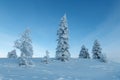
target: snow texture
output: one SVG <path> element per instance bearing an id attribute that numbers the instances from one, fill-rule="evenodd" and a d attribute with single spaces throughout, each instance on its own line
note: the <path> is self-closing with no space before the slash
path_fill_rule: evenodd
<path id="1" fill-rule="evenodd" d="M 32 59 L 34 62 L 35 66 L 29 67 L 19 67 L 17 63 L 18 62 L 17 60 L 19 59 L 0 59 L 0 80 L 120 80 L 120 63 L 110 62 L 106 63 L 102 63 L 99 61 L 92 59 L 70 59 L 70 61 L 64 62 L 64 63 L 58 60 L 51 59 L 51 61 L 47 64 L 42 63 L 40 58 L 35 58 L 37 59 Z"/>

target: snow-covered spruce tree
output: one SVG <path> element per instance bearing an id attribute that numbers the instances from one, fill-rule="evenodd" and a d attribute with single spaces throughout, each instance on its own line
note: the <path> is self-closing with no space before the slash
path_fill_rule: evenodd
<path id="1" fill-rule="evenodd" d="M 21 38 L 15 41 L 15 47 L 21 51 L 21 55 L 19 59 L 20 61 L 19 65 L 20 64 L 21 65 L 31 65 L 32 63 L 31 59 L 33 54 L 33 50 L 32 43 L 30 36 L 30 30 L 28 29 L 26 29 L 21 36 Z M 26 60 L 26 61 L 25 62 L 25 60 Z"/>
<path id="2" fill-rule="evenodd" d="M 58 37 L 57 42 L 56 55 L 56 59 L 63 61 L 69 60 L 70 56 L 69 48 L 68 39 L 68 26 L 67 22 L 66 13 L 61 19 L 61 20 L 58 31 L 57 30 L 57 35 Z"/>
<path id="3" fill-rule="evenodd" d="M 12 50 L 10 53 L 9 51 L 7 57 L 10 58 L 17 58 L 16 50 Z"/>
<path id="4" fill-rule="evenodd" d="M 46 56 L 44 56 L 43 61 L 44 63 L 48 64 L 49 62 L 49 53 L 50 52 L 46 51 Z"/>
<path id="5" fill-rule="evenodd" d="M 79 56 L 79 58 L 83 58 L 88 59 L 90 58 L 88 50 L 84 45 L 82 45 L 81 50 Z"/>
<path id="6" fill-rule="evenodd" d="M 94 44 L 92 50 L 93 55 L 93 59 L 100 59 L 101 58 L 102 50 L 101 52 L 102 48 L 101 49 L 100 44 L 97 39 L 96 41 L 95 39 Z"/>

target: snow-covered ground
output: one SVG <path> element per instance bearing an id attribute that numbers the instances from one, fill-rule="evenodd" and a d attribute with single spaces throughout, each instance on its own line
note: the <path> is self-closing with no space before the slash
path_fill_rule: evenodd
<path id="1" fill-rule="evenodd" d="M 19 67 L 17 63 L 17 60 L 13 59 L 0 59 L 0 80 L 120 80 L 120 65 L 119 63 L 111 62 L 106 63 L 102 63 L 98 61 L 93 60 L 75 59 L 71 59 L 70 61 L 66 62 L 55 61 L 55 60 L 49 62 L 51 63 L 47 64 L 43 63 L 42 64 L 41 59 L 33 59 L 33 61 L 35 65 L 30 67 Z"/>

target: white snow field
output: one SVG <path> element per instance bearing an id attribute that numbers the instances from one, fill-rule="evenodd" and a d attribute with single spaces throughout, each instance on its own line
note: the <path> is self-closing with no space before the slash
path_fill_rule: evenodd
<path id="1" fill-rule="evenodd" d="M 56 61 L 54 60 L 49 62 L 49 64 L 42 63 L 40 58 L 33 59 L 33 61 L 35 65 L 30 67 L 19 67 L 16 59 L 7 59 L 1 58 L 0 61 L 0 80 L 120 80 L 120 64 L 118 63 L 113 62 L 103 63 L 95 60 L 89 59 L 88 60 L 82 59 L 71 59 L 70 61 L 66 62 Z"/>

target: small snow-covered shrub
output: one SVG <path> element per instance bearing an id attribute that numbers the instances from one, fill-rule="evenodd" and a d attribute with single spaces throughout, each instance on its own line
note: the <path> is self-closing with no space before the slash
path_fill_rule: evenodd
<path id="1" fill-rule="evenodd" d="M 33 65 L 33 61 L 32 63 L 31 59 L 24 57 L 20 57 L 18 58 L 19 60 L 19 66 L 28 66 Z"/>
<path id="2" fill-rule="evenodd" d="M 12 51 L 7 53 L 9 54 L 7 55 L 9 59 L 10 58 L 17 58 L 16 50 L 12 50 Z"/>
<path id="3" fill-rule="evenodd" d="M 28 65 L 27 60 L 25 57 L 20 57 L 18 58 L 19 60 L 19 66 L 27 66 Z"/>
<path id="4" fill-rule="evenodd" d="M 47 65 L 49 62 L 49 53 L 50 52 L 46 51 L 46 56 L 44 56 L 42 62 L 46 63 Z"/>
<path id="5" fill-rule="evenodd" d="M 100 57 L 100 61 L 103 62 L 107 62 L 107 59 L 106 54 L 101 54 Z"/>

